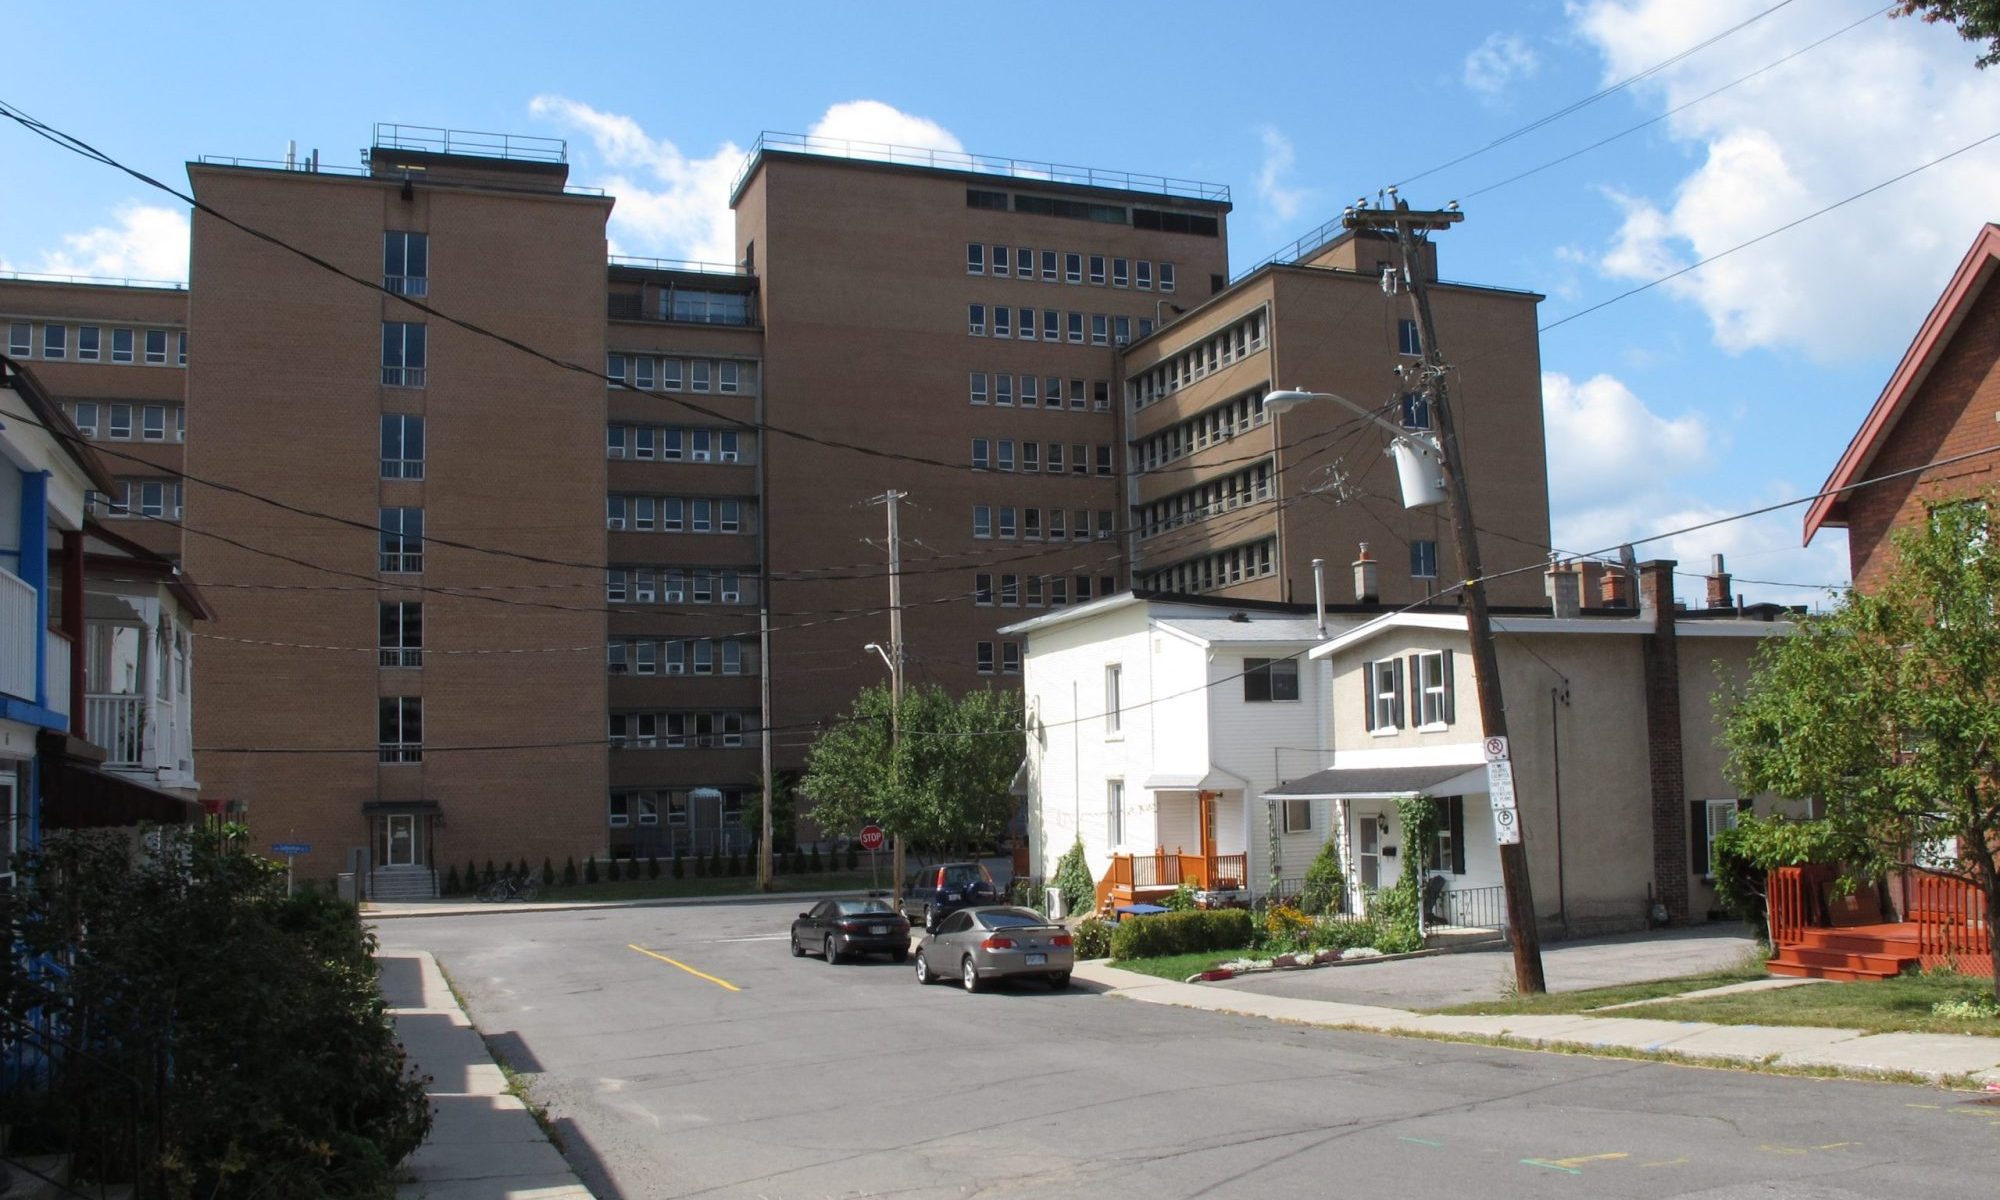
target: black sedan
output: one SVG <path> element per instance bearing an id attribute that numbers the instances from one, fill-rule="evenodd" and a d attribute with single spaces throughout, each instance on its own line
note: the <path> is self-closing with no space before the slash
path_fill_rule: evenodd
<path id="1" fill-rule="evenodd" d="M 798 916 L 791 926 L 790 946 L 793 957 L 801 957 L 810 952 L 819 952 L 829 964 L 836 964 L 847 958 L 866 953 L 889 954 L 898 964 L 908 959 L 911 924 L 884 899 L 826 899 Z"/>

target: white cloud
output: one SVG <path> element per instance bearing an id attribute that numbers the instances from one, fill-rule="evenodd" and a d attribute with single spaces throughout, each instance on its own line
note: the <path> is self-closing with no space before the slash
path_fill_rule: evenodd
<path id="1" fill-rule="evenodd" d="M 727 140 L 707 156 L 690 155 L 668 139 L 652 137 L 633 117 L 604 111 L 562 96 L 542 95 L 531 101 L 530 111 L 585 134 L 610 174 L 589 181 L 611 193 L 616 202 L 609 224 L 611 252 L 727 264 L 736 259 L 734 221 L 728 193 L 747 151 Z M 809 130 L 811 137 L 963 153 L 959 140 L 938 124 L 872 99 L 834 103 Z"/>
<path id="2" fill-rule="evenodd" d="M 1805 54 L 1667 119 L 1666 136 L 1692 154 L 1694 164 L 1664 196 L 1612 195 L 1625 220 L 1600 261 L 1604 272 L 1623 279 L 1646 280 L 1736 245 L 1990 133 L 2000 105 L 2000 73 L 1974 70 L 1962 42 L 1950 29 L 1886 18 L 1871 20 Z M 1725 349 L 1792 348 L 1826 363 L 1897 352 L 1906 342 L 2000 194 L 2000 148 L 1988 145 L 1664 285 L 1663 290 L 1701 309 Z M 1621 79 L 1739 22 L 1757 6 L 1741 0 L 1592 0 L 1571 7 L 1580 32 L 1603 55 L 1605 80 Z M 1828 35 L 1861 15 L 1801 4 L 1758 21 L 1632 89 L 1650 111 L 1685 104 Z"/>
<path id="3" fill-rule="evenodd" d="M 115 224 L 99 226 L 82 232 L 63 235 L 60 248 L 45 252 L 34 270 L 43 273 L 185 283 L 188 271 L 190 228 L 186 214 L 176 209 L 129 203 L 115 211 Z"/>
<path id="4" fill-rule="evenodd" d="M 1653 411 L 1620 380 L 1604 373 L 1580 382 L 1563 373 L 1547 372 L 1542 379 L 1552 507 L 1591 507 L 1613 502 L 1681 475 L 1706 468 L 1711 462 L 1710 430 L 1704 418 L 1694 412 L 1670 419 Z"/>
<path id="5" fill-rule="evenodd" d="M 1302 209 L 1307 197 L 1306 190 L 1283 182 L 1295 164 L 1295 152 L 1291 141 L 1275 127 L 1266 126 L 1260 131 L 1264 155 L 1256 180 L 1258 194 L 1274 216 L 1283 222 L 1295 219 Z"/>
<path id="6" fill-rule="evenodd" d="M 1540 58 L 1519 35 L 1494 32 L 1466 56 L 1463 67 L 1463 80 L 1469 88 L 1487 97 L 1494 97 L 1516 82 L 1532 77 L 1539 70 Z"/>

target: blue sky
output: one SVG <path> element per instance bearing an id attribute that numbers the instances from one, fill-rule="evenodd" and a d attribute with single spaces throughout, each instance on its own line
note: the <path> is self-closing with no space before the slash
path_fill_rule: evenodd
<path id="1" fill-rule="evenodd" d="M 721 193 L 759 130 L 806 131 L 1222 182 L 1232 187 L 1231 256 L 1245 267 L 1335 215 L 1344 203 L 1474 150 L 1748 20 L 1749 24 L 1631 86 L 1402 189 L 1419 206 L 1461 198 L 1468 216 L 1440 248 L 1446 277 L 1543 291 L 1545 324 L 2000 131 L 2000 70 L 1976 71 L 1973 48 L 1947 29 L 1877 16 L 1887 0 L 1607 0 L 1423 5 L 1114 3 L 912 4 L 342 4 L 338 8 L 194 2 L 173 12 L 78 0 L 63 5 L 5 4 L 14 54 L 0 97 L 165 180 L 184 183 L 183 162 L 205 153 L 276 159 L 289 138 L 331 163 L 353 163 L 375 120 L 568 137 L 575 180 L 619 195 L 610 236 L 624 253 L 713 258 L 728 218 Z M 1809 492 L 1819 486 L 1982 222 L 2000 217 L 2000 140 L 1694 273 L 1547 333 L 1542 352 L 1557 544 L 1584 551 Z M 185 220 L 158 194 L 10 127 L 1 131 L 14 182 L 0 193 L 0 268 L 156 278 L 185 276 Z M 1699 570 L 1720 550 L 1740 578 L 1815 585 L 1845 581 L 1845 542 L 1837 531 L 1800 550 L 1800 509 L 1640 548 Z M 1473 193 L 1650 119 L 1653 125 L 1489 193 Z M 1754 597 L 1805 601 L 1813 589 L 1743 583 Z"/>

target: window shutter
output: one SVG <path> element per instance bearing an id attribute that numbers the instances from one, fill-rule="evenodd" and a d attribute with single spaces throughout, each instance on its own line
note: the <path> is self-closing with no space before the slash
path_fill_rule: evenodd
<path id="1" fill-rule="evenodd" d="M 1453 796 L 1446 801 L 1448 825 L 1451 839 L 1452 857 L 1450 867 L 1452 874 L 1461 876 L 1466 873 L 1466 853 L 1464 819 L 1464 796 Z"/>
<path id="2" fill-rule="evenodd" d="M 1423 691 L 1420 655 L 1411 653 L 1407 658 L 1407 664 L 1409 727 L 1418 728 L 1424 724 L 1422 707 Z"/>
<path id="3" fill-rule="evenodd" d="M 1705 802 L 1700 800 L 1691 801 L 1688 827 L 1691 851 L 1690 863 L 1692 875 L 1703 876 L 1709 874 L 1707 813 Z"/>
<path id="4" fill-rule="evenodd" d="M 1447 724 L 1455 723 L 1455 693 L 1453 665 L 1453 651 L 1447 649 L 1442 652 L 1443 718 Z M 1456 873 L 1463 873 L 1462 866 Z"/>
<path id="5" fill-rule="evenodd" d="M 1401 729 L 1406 727 L 1405 722 L 1406 709 L 1404 699 L 1407 693 L 1405 683 L 1406 679 L 1404 663 L 1401 658 L 1391 659 L 1394 701 L 1393 708 L 1393 723 L 1395 728 Z"/>
<path id="6" fill-rule="evenodd" d="M 1377 728 L 1375 713 L 1375 676 L 1376 664 L 1372 662 L 1364 662 L 1361 675 L 1364 691 L 1364 716 L 1366 729 L 1371 732 Z"/>

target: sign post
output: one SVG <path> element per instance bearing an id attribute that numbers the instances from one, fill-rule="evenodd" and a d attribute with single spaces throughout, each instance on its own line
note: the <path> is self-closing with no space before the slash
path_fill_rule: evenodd
<path id="1" fill-rule="evenodd" d="M 287 894 L 289 898 L 293 893 L 293 858 L 298 855 L 310 854 L 312 848 L 310 844 L 300 843 L 276 843 L 271 846 L 272 853 L 284 856 L 286 862 Z"/>
<path id="2" fill-rule="evenodd" d="M 863 828 L 858 839 L 860 844 L 870 855 L 872 890 L 879 890 L 879 877 L 877 853 L 884 841 L 884 833 L 880 827 L 872 824 Z"/>
<path id="3" fill-rule="evenodd" d="M 1485 739 L 1489 794 L 1496 844 L 1503 846 L 1521 844 L 1521 835 L 1508 742 L 1506 737 L 1494 736 Z"/>

